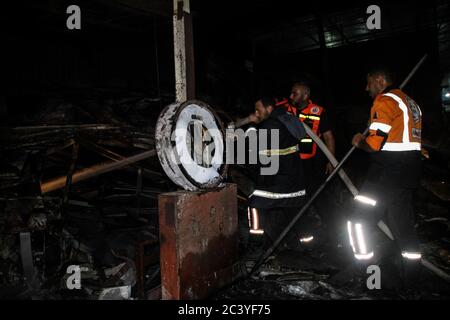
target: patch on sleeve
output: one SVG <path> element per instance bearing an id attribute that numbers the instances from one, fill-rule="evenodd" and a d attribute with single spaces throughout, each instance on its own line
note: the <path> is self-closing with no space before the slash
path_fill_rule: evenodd
<path id="1" fill-rule="evenodd" d="M 415 138 L 420 140 L 421 138 L 421 129 L 413 128 L 412 129 L 412 136 Z"/>
<path id="2" fill-rule="evenodd" d="M 415 101 L 409 97 L 406 97 L 406 99 L 408 103 L 409 108 L 412 114 L 414 123 L 418 123 L 420 121 L 421 117 L 421 112 L 419 107 Z"/>
<path id="3" fill-rule="evenodd" d="M 311 109 L 311 113 L 314 114 L 319 114 L 320 110 L 319 107 L 315 106 Z"/>

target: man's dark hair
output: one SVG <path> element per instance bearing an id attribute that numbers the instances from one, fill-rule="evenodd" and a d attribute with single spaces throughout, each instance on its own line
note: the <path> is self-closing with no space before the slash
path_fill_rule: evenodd
<path id="1" fill-rule="evenodd" d="M 260 97 L 257 101 L 259 101 L 259 99 L 265 108 L 266 108 L 270 106 L 275 107 L 276 103 L 275 99 L 267 96 L 262 96 L 264 97 Z"/>
<path id="2" fill-rule="evenodd" d="M 297 86 L 301 86 L 305 88 L 306 88 L 306 90 L 309 96 L 310 96 L 311 92 L 311 87 L 308 81 L 304 80 L 298 80 L 293 83 L 293 87 Z"/>
<path id="3" fill-rule="evenodd" d="M 395 79 L 394 80 L 394 75 L 390 68 L 384 65 L 376 65 L 378 66 L 373 66 L 373 67 L 369 69 L 368 74 L 370 76 L 383 76 L 389 84 L 393 84 Z"/>

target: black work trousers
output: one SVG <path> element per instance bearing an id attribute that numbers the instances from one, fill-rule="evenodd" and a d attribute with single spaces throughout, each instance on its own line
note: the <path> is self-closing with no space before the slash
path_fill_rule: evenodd
<path id="1" fill-rule="evenodd" d="M 272 243 L 276 241 L 283 231 L 299 212 L 302 207 L 285 207 L 283 208 L 259 209 L 261 225 L 265 233 Z M 300 245 L 300 239 L 302 238 L 311 236 L 310 231 L 312 228 L 308 217 L 304 213 L 297 221 L 284 239 L 284 243 L 291 249 L 297 249 Z"/>
<path id="2" fill-rule="evenodd" d="M 312 196 L 314 193 L 326 179 L 326 173 L 325 175 L 326 166 L 326 162 L 321 154 L 317 154 L 310 159 L 302 160 L 302 165 L 304 170 L 306 181 L 306 189 L 308 196 Z"/>
<path id="3" fill-rule="evenodd" d="M 360 194 L 376 201 L 375 206 L 355 200 L 355 205 L 351 220 L 355 223 L 360 222 L 375 227 L 380 220 L 384 221 L 391 231 L 395 242 L 399 252 L 405 251 L 410 252 L 416 252 L 420 251 L 419 242 L 415 228 L 415 218 L 414 209 L 412 204 L 412 200 L 414 189 L 395 186 L 384 185 L 381 183 L 374 184 L 367 181 L 361 189 Z M 376 244 L 372 244 L 372 248 Z"/>
<path id="4" fill-rule="evenodd" d="M 415 278 L 419 275 L 420 265 L 420 248 L 419 241 L 415 227 L 415 215 L 413 205 L 413 194 L 420 184 L 421 168 L 420 152 L 416 151 L 394 152 L 382 151 L 371 154 L 371 161 L 365 182 L 360 189 L 359 196 L 355 198 L 350 220 L 354 223 L 360 223 L 363 230 L 377 229 L 377 223 L 381 220 L 389 227 L 394 239 L 392 251 L 385 247 L 376 248 L 381 243 L 375 243 L 374 234 L 364 231 L 363 237 L 367 237 L 367 250 L 361 250 L 368 252 L 373 251 L 374 259 L 378 261 L 384 258 L 401 260 L 401 275 L 406 284 L 415 282 Z M 357 232 L 353 237 L 353 242 L 355 246 L 361 247 Z M 390 253 L 394 253 L 393 257 L 389 257 Z"/>
<path id="5" fill-rule="evenodd" d="M 335 220 L 338 218 L 335 213 L 336 210 L 334 198 L 336 197 L 333 193 L 336 181 L 330 181 L 317 197 L 308 211 L 308 216 L 313 220 L 312 214 L 316 211 L 320 218 L 323 229 L 328 231 L 322 233 L 322 237 L 327 236 L 330 232 L 334 232 L 337 225 Z M 311 198 L 314 194 L 325 181 L 327 177 L 325 171 L 327 162 L 324 156 L 319 151 L 313 158 L 301 161 L 305 172 L 306 182 L 307 198 Z"/>

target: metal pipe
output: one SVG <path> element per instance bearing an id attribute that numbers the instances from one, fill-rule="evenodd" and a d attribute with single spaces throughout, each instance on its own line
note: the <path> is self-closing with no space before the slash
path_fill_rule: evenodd
<path id="1" fill-rule="evenodd" d="M 99 130 L 103 130 L 118 129 L 123 128 L 118 126 L 113 126 L 106 124 L 82 124 L 80 125 L 54 125 L 32 126 L 10 127 L 0 127 L 0 130 L 13 130 L 17 131 L 38 130 L 63 129 L 78 129 Z"/>
<path id="2" fill-rule="evenodd" d="M 119 161 L 109 162 L 100 163 L 95 165 L 88 168 L 82 169 L 74 173 L 72 177 L 72 184 L 80 182 L 99 175 L 104 173 L 116 170 L 145 159 L 152 157 L 156 155 L 156 150 L 150 150 L 145 152 L 129 157 Z M 63 188 L 66 184 L 67 176 L 62 176 L 41 183 L 41 193 L 44 194 Z"/>
<path id="3" fill-rule="evenodd" d="M 431 271 L 436 275 L 440 277 L 445 280 L 445 281 L 450 282 L 450 275 L 445 272 L 439 268 L 437 267 L 427 260 L 423 258 L 421 260 L 421 264 L 426 268 Z"/>
<path id="4" fill-rule="evenodd" d="M 427 55 L 426 53 L 423 57 L 414 68 L 403 82 L 400 86 L 400 89 L 403 89 L 409 81 L 414 74 L 415 74 L 419 67 L 420 67 L 427 57 Z"/>

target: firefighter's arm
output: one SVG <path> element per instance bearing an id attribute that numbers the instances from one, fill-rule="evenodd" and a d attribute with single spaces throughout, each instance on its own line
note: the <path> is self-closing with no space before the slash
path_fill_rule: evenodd
<path id="1" fill-rule="evenodd" d="M 329 130 L 323 133 L 323 138 L 326 145 L 330 152 L 334 155 L 335 155 L 335 141 L 334 136 L 331 130 Z M 330 174 L 333 170 L 334 169 L 333 165 L 329 162 L 328 161 L 326 168 L 326 174 Z"/>
<path id="2" fill-rule="evenodd" d="M 352 145 L 365 151 L 371 153 L 377 151 L 373 149 L 372 148 L 365 140 L 366 139 L 364 135 L 360 133 L 358 133 L 353 137 L 352 141 Z"/>
<path id="3" fill-rule="evenodd" d="M 392 120 L 396 115 L 399 110 L 396 106 L 396 102 L 392 99 L 388 97 L 382 97 L 374 102 L 374 104 L 371 110 L 371 116 L 368 136 L 364 140 L 365 144 L 360 141 L 361 148 L 368 152 L 379 151 L 387 140 L 390 131 L 392 127 Z M 372 151 L 368 151 L 367 146 L 369 146 Z"/>
<path id="4" fill-rule="evenodd" d="M 258 123 L 260 122 L 258 117 L 256 113 L 255 111 L 255 113 L 251 113 L 247 118 L 249 122 Z"/>

